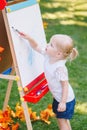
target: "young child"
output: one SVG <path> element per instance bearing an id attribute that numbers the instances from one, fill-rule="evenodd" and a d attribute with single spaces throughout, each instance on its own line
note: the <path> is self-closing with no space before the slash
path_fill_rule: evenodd
<path id="1" fill-rule="evenodd" d="M 52 36 L 50 40 L 50 42 L 46 47 L 45 49 L 41 48 L 35 40 L 30 37 L 30 36 L 20 32 L 20 36 L 21 34 L 22 38 L 24 38 L 28 40 L 32 48 L 38 52 L 44 55 L 45 59 L 44 64 L 44 71 L 46 78 L 48 82 L 49 89 L 53 96 L 53 110 L 58 120 L 59 129 L 62 130 L 71 130 L 71 126 L 69 121 L 72 117 L 74 112 L 75 102 L 75 98 L 73 90 L 70 84 L 69 83 L 67 67 L 65 66 L 66 62 L 68 59 L 72 60 L 76 58 L 78 54 L 78 51 L 73 46 L 73 41 L 70 36 L 61 34 L 57 34 Z"/>

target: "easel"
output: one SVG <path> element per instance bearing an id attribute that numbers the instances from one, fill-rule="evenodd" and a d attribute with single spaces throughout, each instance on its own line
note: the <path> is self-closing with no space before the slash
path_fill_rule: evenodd
<path id="1" fill-rule="evenodd" d="M 10 47 L 13 60 L 13 66 L 14 66 L 12 70 L 11 75 L 6 75 L 0 74 L 0 78 L 6 79 L 10 80 L 9 81 L 8 85 L 5 99 L 3 107 L 3 110 L 5 110 L 8 104 L 8 101 L 9 99 L 12 86 L 13 80 L 16 80 L 17 82 L 18 89 L 20 90 L 19 93 L 21 100 L 24 95 L 24 92 L 22 87 L 21 80 L 19 77 L 20 77 L 19 71 L 17 65 L 17 63 L 14 50 L 12 42 L 12 40 L 10 32 L 8 25 L 8 22 L 7 17 L 5 11 L 6 10 L 2 10 L 2 12 L 4 20 L 7 33 L 7 35 Z M 27 128 L 28 130 L 32 130 L 32 127 L 29 114 L 28 111 L 27 103 L 25 101 L 21 101 L 23 102 L 21 103 L 24 110 L 25 120 L 26 120 Z M 16 75 L 13 74 L 16 73 Z"/>
<path id="2" fill-rule="evenodd" d="M 5 110 L 8 104 L 9 99 L 12 87 L 12 86 L 14 79 L 17 83 L 18 88 L 20 97 L 22 103 L 21 103 L 24 110 L 24 113 L 27 126 L 27 130 L 32 130 L 32 127 L 29 114 L 28 111 L 27 103 L 25 101 L 36 103 L 37 102 L 49 91 L 46 79 L 45 78 L 44 73 L 43 73 L 37 77 L 34 81 L 29 84 L 26 89 L 28 89 L 28 91 L 26 91 L 26 95 L 24 90 L 23 88 L 22 81 L 19 70 L 18 65 L 16 54 L 14 49 L 13 42 L 11 34 L 11 29 L 10 31 L 8 19 L 6 14 L 6 10 L 4 9 L 3 8 L 2 13 L 3 17 L 6 31 L 7 33 L 6 32 L 8 39 L 8 41 L 10 48 L 13 62 L 11 74 L 9 75 L 0 74 L 0 78 L 7 79 L 9 80 L 5 99 L 3 106 L 3 111 Z M 32 90 L 32 86 L 34 86 L 33 88 Z M 34 1 L 36 4 L 35 0 Z"/>

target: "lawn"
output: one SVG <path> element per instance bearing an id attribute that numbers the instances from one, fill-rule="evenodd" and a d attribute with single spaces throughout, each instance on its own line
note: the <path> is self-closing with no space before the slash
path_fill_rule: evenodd
<path id="1" fill-rule="evenodd" d="M 66 2 L 63 0 L 38 0 L 40 1 L 40 5 L 42 16 L 44 22 L 48 23 L 47 29 L 46 27 L 45 30 L 47 42 L 49 42 L 49 40 L 52 35 L 57 33 L 66 34 L 70 35 L 74 40 L 75 46 L 78 50 L 79 51 L 79 55 L 77 59 L 71 63 L 67 63 L 68 69 L 69 67 L 69 72 L 70 82 L 74 90 L 76 97 L 76 102 L 75 113 L 72 120 L 71 121 L 72 129 L 75 130 L 87 130 L 87 86 L 87 49 L 86 51 L 87 45 L 87 4 L 86 0 L 76 0 L 70 1 L 72 0 L 66 0 Z M 55 118 L 51 118 L 51 123 L 52 124 L 48 125 L 45 123 L 40 121 L 32 122 L 33 130 L 59 130 L 57 124 L 56 120 Z M 52 98 L 50 93 L 48 93 L 41 101 L 34 105 L 35 104 L 32 104 L 28 103 L 29 108 L 30 107 L 39 114 L 41 110 L 44 110 L 47 106 L 48 104 L 52 103 Z M 14 111 L 16 103 L 19 102 L 19 96 L 17 88 L 16 82 L 14 82 L 10 98 L 9 103 L 9 105 Z M 0 109 L 2 109 L 4 98 L 6 90 L 7 80 L 0 80 Z M 26 125 L 24 122 L 20 122 L 21 126 L 20 126 L 19 130 L 27 130 Z"/>

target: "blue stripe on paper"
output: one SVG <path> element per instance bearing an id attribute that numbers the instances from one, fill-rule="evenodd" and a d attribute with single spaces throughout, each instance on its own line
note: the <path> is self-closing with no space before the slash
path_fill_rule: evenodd
<path id="1" fill-rule="evenodd" d="M 29 0 L 15 4 L 7 6 L 6 7 L 6 11 L 9 13 L 13 11 L 14 11 L 27 7 L 37 3 L 37 1 L 35 0 Z"/>

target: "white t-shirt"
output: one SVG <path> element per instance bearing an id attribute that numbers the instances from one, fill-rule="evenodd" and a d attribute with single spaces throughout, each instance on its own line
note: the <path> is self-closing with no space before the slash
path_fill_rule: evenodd
<path id="1" fill-rule="evenodd" d="M 42 52 L 41 52 L 44 56 L 45 60 L 44 61 L 44 71 L 46 78 L 48 82 L 48 86 L 50 91 L 55 99 L 59 102 L 61 101 L 62 92 L 62 88 L 60 80 L 61 81 L 67 81 L 68 79 L 68 71 L 66 65 L 65 67 L 66 60 L 61 60 L 52 64 L 49 63 L 49 57 L 46 55 L 44 55 L 44 51 L 42 49 Z M 75 98 L 73 90 L 70 84 L 68 84 L 68 93 L 67 102 L 69 102 L 73 100 Z"/>

